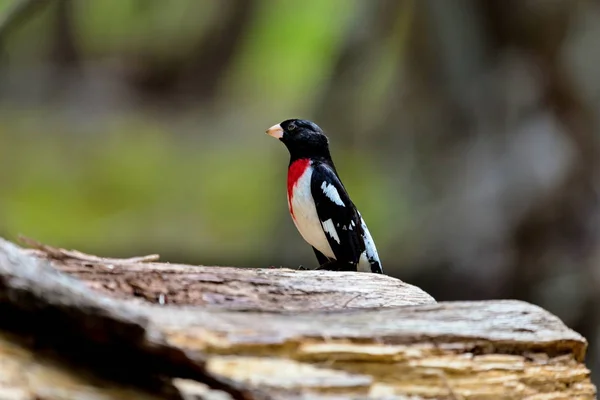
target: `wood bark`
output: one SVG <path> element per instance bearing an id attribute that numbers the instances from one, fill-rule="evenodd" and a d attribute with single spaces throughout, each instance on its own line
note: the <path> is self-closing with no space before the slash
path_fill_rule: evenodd
<path id="1" fill-rule="evenodd" d="M 174 265 L 154 262 L 156 257 L 106 259 L 29 242 L 36 250 L 26 250 L 0 239 L 0 399 L 111 399 L 115 398 L 314 399 L 394 398 L 399 399 L 595 399 L 595 391 L 584 363 L 587 341 L 543 309 L 520 301 L 453 302 L 437 303 L 420 289 L 390 277 L 373 274 L 279 269 L 246 269 Z"/>

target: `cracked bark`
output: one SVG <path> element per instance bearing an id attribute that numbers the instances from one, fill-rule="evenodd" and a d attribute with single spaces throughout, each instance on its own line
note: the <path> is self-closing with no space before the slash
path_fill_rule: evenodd
<path id="1" fill-rule="evenodd" d="M 28 242 L 36 250 L 25 250 L 7 241 L 0 241 L 0 395 L 3 399 L 40 398 L 166 398 L 372 398 L 455 399 L 529 398 L 542 399 L 594 399 L 595 391 L 584 363 L 587 340 L 563 325 L 558 318 L 531 304 L 515 301 L 458 302 L 438 303 L 419 289 L 390 277 L 373 274 L 279 269 L 245 269 L 164 264 L 155 262 L 155 256 L 121 260 L 102 258 Z"/>

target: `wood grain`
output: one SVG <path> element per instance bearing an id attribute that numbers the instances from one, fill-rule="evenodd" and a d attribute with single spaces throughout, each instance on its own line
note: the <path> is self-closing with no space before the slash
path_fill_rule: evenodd
<path id="1" fill-rule="evenodd" d="M 124 260 L 102 258 L 40 245 L 32 252 L 0 239 L 0 355 L 0 376 L 16 377 L 15 370 L 40 379 L 0 378 L 0 393 L 8 399 L 35 398 L 123 398 L 120 393 L 136 393 L 135 398 L 159 398 L 308 399 L 527 399 L 531 400 L 596 399 L 596 391 L 584 362 L 587 340 L 565 326 L 557 317 L 534 305 L 518 301 L 437 302 L 416 287 L 378 274 L 186 266 L 151 262 L 155 256 Z M 68 394 L 47 396 L 48 376 L 60 376 L 53 391 Z"/>
<path id="2" fill-rule="evenodd" d="M 431 296 L 419 288 L 386 275 L 346 272 L 293 270 L 285 268 L 273 268 L 259 269 L 224 267 L 196 266 L 111 259 L 101 262 L 87 255 L 67 256 L 53 251 L 49 253 L 40 251 L 30 253 L 40 257 L 53 259 L 55 268 L 77 278 L 93 289 L 112 297 L 124 299 L 137 298 L 154 304 L 163 303 L 176 305 L 217 306 L 232 310 L 289 311 L 330 310 L 338 309 L 384 307 L 425 304 L 436 302 Z"/>

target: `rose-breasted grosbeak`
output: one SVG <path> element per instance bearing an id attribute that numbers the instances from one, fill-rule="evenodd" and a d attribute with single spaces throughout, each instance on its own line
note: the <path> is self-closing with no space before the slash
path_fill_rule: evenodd
<path id="1" fill-rule="evenodd" d="M 296 227 L 301 235 L 313 248 L 321 269 L 383 273 L 382 268 L 374 242 L 362 217 L 350 199 L 337 173 L 329 151 L 328 139 L 318 125 L 306 120 L 290 119 L 273 126 L 266 131 L 267 134 L 280 140 L 287 148 L 290 154 L 287 183 L 287 194 L 289 210 Z"/>

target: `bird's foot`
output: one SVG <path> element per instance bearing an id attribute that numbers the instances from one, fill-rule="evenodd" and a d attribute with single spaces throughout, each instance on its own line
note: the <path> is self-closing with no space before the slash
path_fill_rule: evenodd
<path id="1" fill-rule="evenodd" d="M 317 269 L 318 270 L 323 270 L 338 271 L 339 269 L 339 264 L 338 262 L 334 260 L 335 261 L 329 261 L 325 263 L 320 265 Z"/>
<path id="2" fill-rule="evenodd" d="M 319 267 L 316 269 L 318 270 L 343 271 L 356 271 L 356 265 L 352 263 L 348 263 L 338 262 L 337 260 L 333 260 L 323 264 Z"/>

